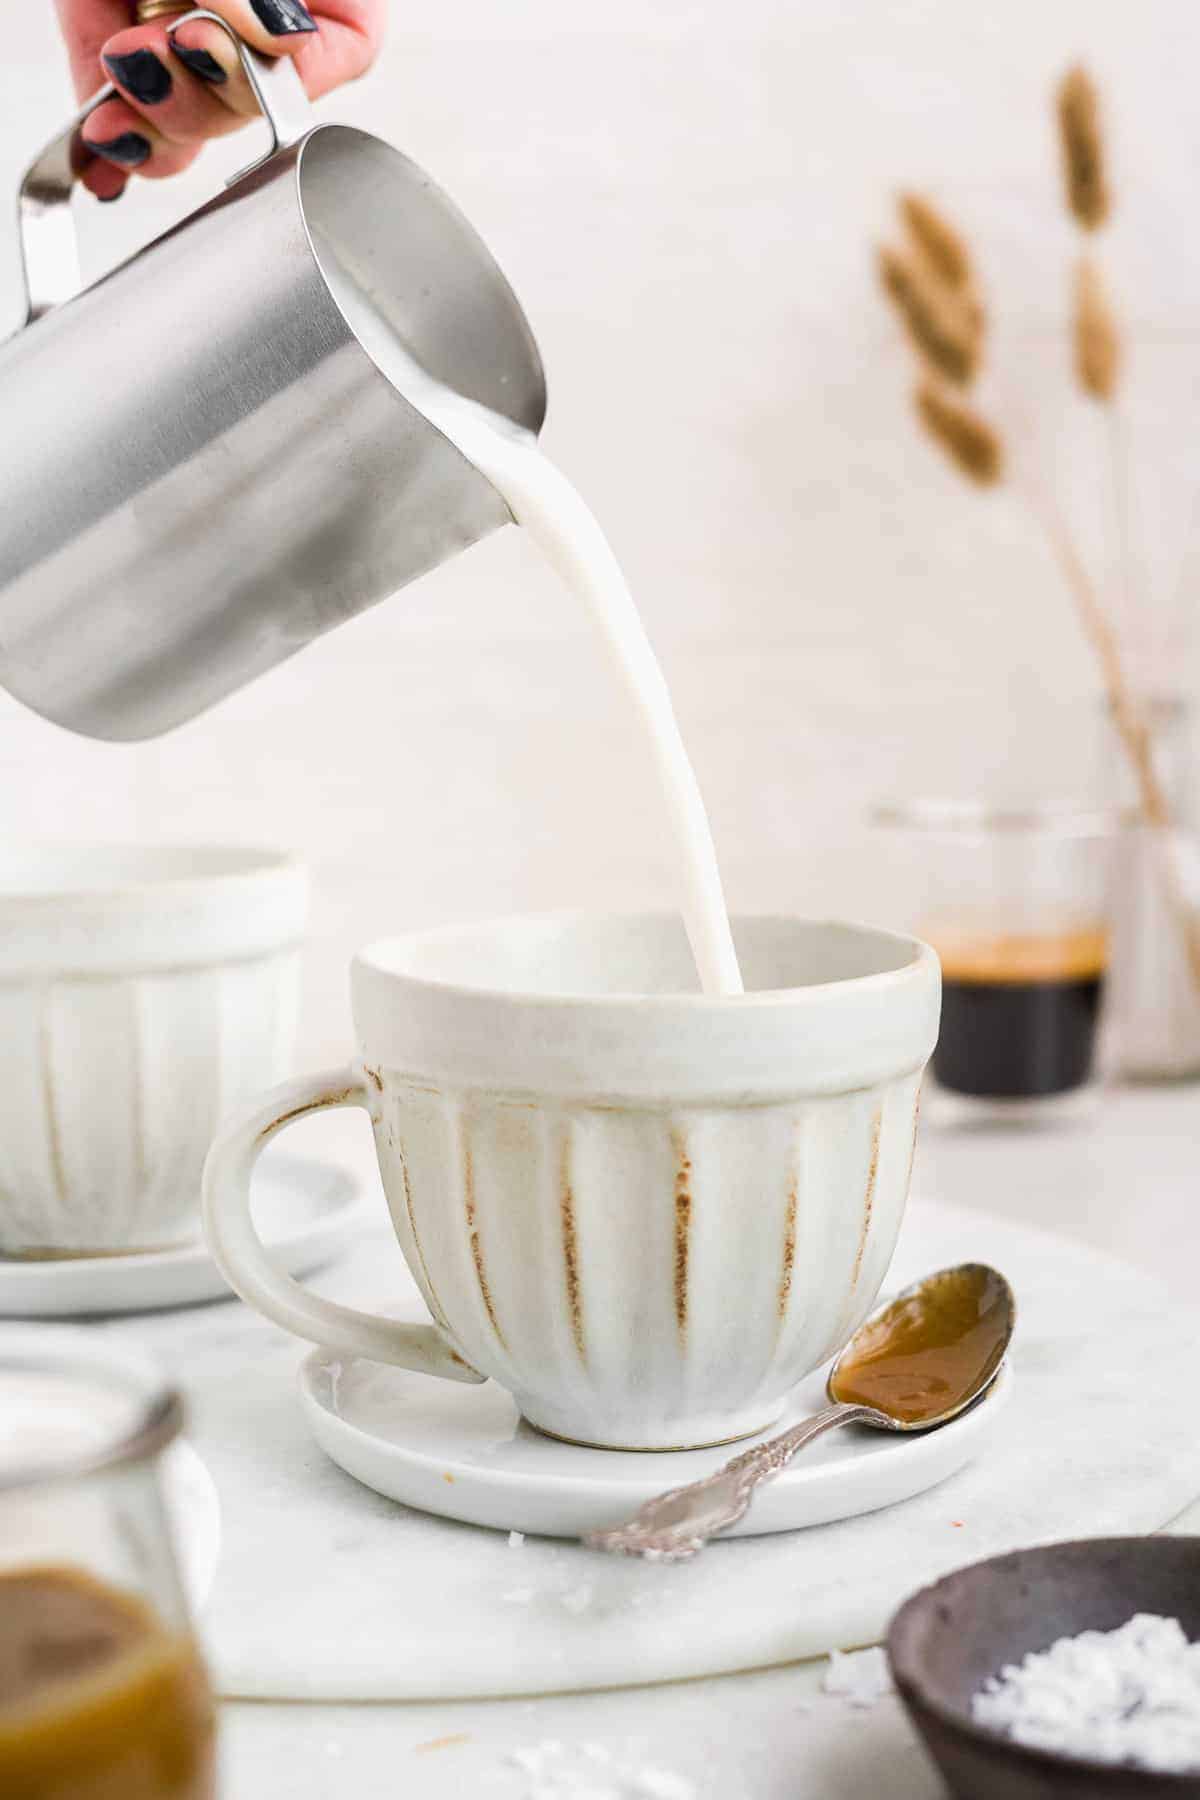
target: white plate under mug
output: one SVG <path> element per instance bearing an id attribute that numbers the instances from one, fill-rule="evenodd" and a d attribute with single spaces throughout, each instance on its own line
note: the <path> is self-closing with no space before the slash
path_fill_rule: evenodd
<path id="1" fill-rule="evenodd" d="M 198 1242 L 171 1249 L 133 1254 L 32 1260 L 0 1258 L 0 1318 L 67 1318 L 149 1311 L 230 1297 L 229 1285 L 202 1243 Z M 267 1153 L 255 1175 L 254 1215 L 266 1244 L 285 1272 L 296 1277 L 312 1272 L 340 1250 L 369 1212 L 359 1180 L 342 1168 L 300 1156 Z"/>
<path id="2" fill-rule="evenodd" d="M 315 1350 L 303 1361 L 299 1376 L 301 1397 L 311 1430 L 325 1453 L 356 1480 L 388 1497 L 432 1514 L 502 1530 L 568 1538 L 619 1523 L 657 1492 L 709 1474 L 756 1439 L 731 1447 L 668 1453 L 612 1451 L 569 1445 L 543 1436 L 523 1422 L 510 1395 L 493 1381 L 480 1386 L 455 1385 L 368 1361 Z M 896 1434 L 848 1428 L 819 1439 L 759 1493 L 748 1513 L 729 1535 L 763 1535 L 841 1520 L 887 1507 L 926 1491 L 959 1471 L 986 1448 L 1012 1389 L 1012 1369 L 1006 1366 L 988 1395 L 958 1420 L 929 1434 Z M 823 1371 L 800 1382 L 770 1436 L 826 1405 Z"/>

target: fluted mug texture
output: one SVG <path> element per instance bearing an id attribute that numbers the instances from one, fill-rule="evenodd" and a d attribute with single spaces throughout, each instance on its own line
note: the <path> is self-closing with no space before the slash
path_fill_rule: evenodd
<path id="1" fill-rule="evenodd" d="M 284 855 L 243 850 L 9 845 L 0 862 L 0 1255 L 33 1257 L 129 1252 L 168 1247 L 200 1236 L 200 1180 L 206 1151 L 226 1113 L 287 1072 L 292 1052 L 307 885 L 304 869 Z"/>
<path id="2" fill-rule="evenodd" d="M 369 948 L 354 963 L 352 995 L 362 1060 L 350 1071 L 288 1090 L 214 1151 L 209 1172 L 209 1239 L 235 1286 L 273 1317 L 317 1341 L 418 1367 L 434 1338 L 452 1376 L 490 1375 L 512 1391 L 529 1423 L 555 1436 L 600 1446 L 661 1450 L 731 1440 L 770 1425 L 796 1382 L 838 1350 L 872 1306 L 893 1253 L 910 1181 L 921 1076 L 936 1035 L 940 990 L 936 957 L 917 941 L 861 927 L 775 919 L 740 920 L 735 931 L 749 992 L 734 999 L 698 995 L 681 926 L 671 917 L 536 918 L 425 934 Z M 274 1117 L 334 1104 L 359 1104 L 369 1111 L 392 1224 L 434 1324 L 422 1345 L 377 1320 L 371 1342 L 281 1277 L 245 1265 L 246 1237 L 226 1228 L 223 1164 L 245 1160 Z"/>

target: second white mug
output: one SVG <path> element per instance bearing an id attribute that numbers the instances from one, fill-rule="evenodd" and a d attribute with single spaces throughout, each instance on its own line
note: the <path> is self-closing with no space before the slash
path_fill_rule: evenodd
<path id="1" fill-rule="evenodd" d="M 291 1064 L 307 898 L 307 872 L 288 854 L 235 848 L 43 844 L 9 844 L 0 851 L 0 1256 L 42 1258 L 158 1250 L 191 1241 L 199 1235 L 200 1176 L 208 1147 L 225 1114 L 286 1073 Z"/>

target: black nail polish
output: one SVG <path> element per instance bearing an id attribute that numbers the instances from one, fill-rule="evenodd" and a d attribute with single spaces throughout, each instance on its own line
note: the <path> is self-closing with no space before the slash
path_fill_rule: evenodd
<path id="1" fill-rule="evenodd" d="M 171 90 L 171 75 L 165 64 L 151 50 L 139 49 L 124 55 L 102 55 L 102 61 L 110 76 L 135 99 L 144 104 L 156 104 L 166 99 Z"/>
<path id="2" fill-rule="evenodd" d="M 201 48 L 189 48 L 172 40 L 171 47 L 176 57 L 190 72 L 206 82 L 215 85 L 224 84 L 227 80 L 227 72 L 212 54 Z"/>
<path id="3" fill-rule="evenodd" d="M 281 35 L 315 31 L 318 27 L 315 20 L 300 0 L 249 0 L 252 10 L 266 30 L 274 35 Z"/>
<path id="4" fill-rule="evenodd" d="M 89 149 L 109 161 L 122 167 L 137 167 L 150 158 L 152 147 L 150 141 L 139 132 L 129 131 L 104 142 L 94 142 L 85 138 L 84 142 Z"/>

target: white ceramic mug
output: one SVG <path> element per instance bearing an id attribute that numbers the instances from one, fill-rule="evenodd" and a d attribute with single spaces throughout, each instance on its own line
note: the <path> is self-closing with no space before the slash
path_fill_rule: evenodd
<path id="1" fill-rule="evenodd" d="M 872 1305 L 892 1255 L 909 1185 L 921 1075 L 936 1038 L 941 982 L 935 954 L 916 940 L 858 926 L 764 918 L 741 920 L 735 930 L 748 992 L 737 999 L 700 996 L 682 927 L 674 917 L 542 917 L 438 930 L 373 945 L 352 964 L 353 1009 L 362 1059 L 352 1067 L 280 1087 L 215 1144 L 205 1171 L 205 1221 L 212 1253 L 243 1298 L 289 1330 L 337 1350 L 465 1381 L 491 1375 L 512 1392 L 531 1425 L 558 1437 L 599 1446 L 662 1450 L 730 1440 L 770 1425 L 795 1382 L 838 1350 Z M 353 1105 L 369 1112 L 393 1226 L 434 1322 L 422 1326 L 377 1318 L 316 1297 L 279 1272 L 251 1224 L 250 1183 L 255 1157 L 277 1131 L 308 1112 Z"/>
<path id="2" fill-rule="evenodd" d="M 307 904 L 306 871 L 287 855 L 249 850 L 60 845 L 0 846 L 0 1256 L 37 1256 L 118 1252 L 168 1247 L 199 1235 L 202 1161 L 225 1112 L 287 1073 L 295 1030 L 299 955 Z"/>

